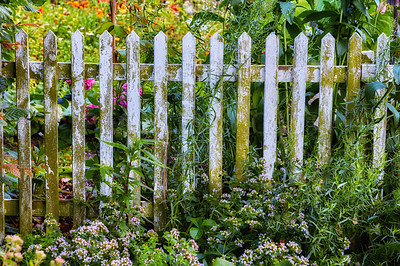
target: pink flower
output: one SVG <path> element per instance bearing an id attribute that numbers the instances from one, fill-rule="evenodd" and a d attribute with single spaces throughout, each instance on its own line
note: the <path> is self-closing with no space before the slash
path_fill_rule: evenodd
<path id="1" fill-rule="evenodd" d="M 90 79 L 86 80 L 85 80 L 84 84 L 85 83 L 84 87 L 85 85 L 85 90 L 87 90 L 91 89 L 93 85 L 95 82 L 95 80 Z M 72 82 L 70 79 L 66 79 L 68 80 L 64 80 L 69 84 L 67 85 L 71 86 Z"/>
<path id="2" fill-rule="evenodd" d="M 120 101 L 119 103 L 122 107 L 127 108 L 127 102 L 124 100 Z"/>
<path id="3" fill-rule="evenodd" d="M 387 6 L 382 1 L 377 7 L 377 12 L 381 11 L 379 12 L 382 14 L 384 14 L 386 11 Z"/>
<path id="4" fill-rule="evenodd" d="M 121 88 L 122 88 L 123 91 L 126 91 L 127 89 L 127 83 L 123 84 Z M 142 95 L 142 89 L 140 86 L 140 95 Z"/>
<path id="5" fill-rule="evenodd" d="M 89 80 L 85 80 L 85 90 L 87 90 L 91 89 L 93 85 L 95 82 L 95 80 L 89 79 L 91 80 L 87 79 Z"/>

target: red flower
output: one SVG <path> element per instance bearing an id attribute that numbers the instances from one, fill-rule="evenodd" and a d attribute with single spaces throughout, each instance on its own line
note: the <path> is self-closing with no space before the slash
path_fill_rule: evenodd
<path id="1" fill-rule="evenodd" d="M 179 11 L 178 10 L 178 5 L 174 4 L 170 6 L 170 9 L 174 11 L 175 12 Z"/>
<path id="2" fill-rule="evenodd" d="M 41 6 L 39 9 L 38 7 L 38 11 L 42 14 L 43 14 L 43 10 Z"/>

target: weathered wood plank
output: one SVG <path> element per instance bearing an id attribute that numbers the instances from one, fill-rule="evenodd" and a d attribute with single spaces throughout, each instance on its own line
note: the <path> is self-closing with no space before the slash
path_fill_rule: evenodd
<path id="1" fill-rule="evenodd" d="M 318 153 L 319 163 L 322 165 L 328 162 L 331 156 L 332 133 L 333 113 L 333 102 L 334 80 L 335 48 L 335 40 L 329 32 L 322 40 L 321 45 L 320 67 L 321 71 L 320 86 L 319 113 L 319 117 L 318 130 L 319 134 L 318 141 Z"/>
<path id="2" fill-rule="evenodd" d="M 43 54 L 44 78 L 43 82 L 44 88 L 45 127 L 45 154 L 46 171 L 45 175 L 46 179 L 46 214 L 58 220 L 59 216 L 59 195 L 58 190 L 59 186 L 58 173 L 58 130 L 57 85 L 58 80 L 57 73 L 57 38 L 53 32 L 49 31 L 44 37 L 43 44 Z"/>
<path id="3" fill-rule="evenodd" d="M 178 64 L 169 64 L 167 68 L 167 76 L 169 81 L 182 81 L 182 66 Z M 285 65 L 279 65 L 278 82 L 292 82 L 293 78 L 293 66 Z M 141 81 L 154 81 L 154 69 L 153 64 L 140 64 Z M 113 80 L 122 81 L 126 80 L 126 68 L 124 63 L 113 63 Z M 209 65 L 195 65 L 196 82 L 207 82 L 209 74 Z M 99 64 L 95 63 L 85 63 L 85 79 L 94 79 L 98 80 Z M 31 79 L 43 79 L 43 64 L 40 62 L 30 62 L 30 75 Z M 71 79 L 71 63 L 59 62 L 57 71 L 59 79 Z M 252 82 L 264 82 L 264 74 L 265 70 L 263 65 L 251 65 Z M 307 65 L 307 82 L 311 82 L 316 83 L 320 82 L 319 66 L 315 65 Z M 233 82 L 237 80 L 237 66 L 225 65 L 223 80 Z M 346 66 L 335 66 L 334 75 L 334 83 L 346 83 Z M 3 76 L 7 78 L 15 78 L 15 62 L 5 61 L 2 67 Z M 368 65 L 367 74 L 363 69 L 362 81 L 366 81 L 375 76 L 375 65 Z"/>
<path id="4" fill-rule="evenodd" d="M 264 68 L 265 72 L 264 95 L 264 116 L 263 156 L 265 160 L 265 169 L 267 179 L 272 179 L 277 155 L 277 135 L 278 91 L 278 75 L 279 53 L 279 40 L 275 33 L 271 33 L 266 39 L 265 67 Z"/>
<path id="5" fill-rule="evenodd" d="M 189 32 L 182 38 L 182 85 L 183 89 L 182 96 L 182 154 L 186 154 L 184 165 L 184 186 L 183 193 L 194 191 L 195 187 L 195 175 L 193 167 L 194 157 L 193 145 L 195 110 L 195 63 L 196 41 L 195 37 Z"/>
<path id="6" fill-rule="evenodd" d="M 4 183 L 0 183 L 0 243 L 1 241 L 1 244 L 5 237 L 5 202 L 4 204 L 5 196 L 5 187 Z M 0 123 L 0 176 L 4 176 L 5 172 L 4 167 L 3 169 L 4 161 L 4 142 L 3 127 Z M 4 110 L 3 107 L 3 94 L 4 93 L 0 92 L 0 111 L 2 114 Z M 2 60 L 1 45 L 0 47 L 0 66 L 2 62 Z"/>
<path id="7" fill-rule="evenodd" d="M 223 100 L 223 82 L 222 78 L 223 70 L 223 62 L 224 44 L 223 39 L 217 32 L 210 38 L 210 60 L 209 85 L 212 93 L 211 106 L 209 112 L 210 125 L 209 142 L 209 178 L 210 182 L 209 187 L 212 194 L 219 198 L 222 194 L 222 180 L 223 144 Z"/>
<path id="8" fill-rule="evenodd" d="M 360 90 L 361 72 L 361 67 L 362 45 L 362 39 L 358 33 L 354 33 L 349 41 L 348 63 L 347 70 L 347 85 L 346 100 L 347 104 L 346 109 L 346 123 L 348 123 L 351 119 L 354 106 L 354 102 Z"/>
<path id="9" fill-rule="evenodd" d="M 32 180 L 28 173 L 31 171 L 31 126 L 28 118 L 20 118 L 18 121 L 18 153 L 20 170 L 19 189 L 19 198 L 20 202 L 19 206 L 20 214 L 20 235 L 25 236 L 32 231 Z M 17 102 L 17 107 L 26 109 L 30 109 L 29 82 L 29 56 L 28 35 L 22 28 L 15 36 L 16 42 L 20 44 L 15 54 L 16 62 L 16 80 Z"/>
<path id="10" fill-rule="evenodd" d="M 295 38 L 294 49 L 293 70 L 292 97 L 291 120 L 290 132 L 291 146 L 291 157 L 293 165 L 292 171 L 299 174 L 298 167 L 302 166 L 303 158 L 304 127 L 305 115 L 305 101 L 307 69 L 307 62 L 308 40 L 306 36 L 302 33 Z"/>
<path id="11" fill-rule="evenodd" d="M 109 32 L 105 31 L 100 37 L 99 52 L 99 74 L 100 96 L 100 163 L 102 166 L 113 167 L 113 147 L 103 142 L 105 141 L 112 142 L 113 140 L 113 76 L 113 60 L 112 37 Z M 101 183 L 100 194 L 107 196 L 111 196 L 113 179 L 111 175 L 105 175 L 105 181 Z"/>
<path id="12" fill-rule="evenodd" d="M 250 130 L 250 110 L 251 88 L 250 90 L 251 82 L 251 37 L 245 32 L 238 38 L 238 62 L 239 66 L 238 73 L 238 81 L 237 114 L 237 124 L 236 147 L 236 178 L 238 181 L 242 181 L 244 170 L 244 164 L 246 161 L 249 150 Z"/>
<path id="13" fill-rule="evenodd" d="M 139 37 L 135 32 L 131 32 L 126 40 L 127 48 L 127 119 L 127 145 L 131 148 L 133 143 L 141 138 L 140 117 L 141 108 L 140 83 L 140 48 Z M 141 198 L 141 186 L 138 184 L 130 188 L 132 194 L 133 192 L 134 204 L 139 205 Z M 132 170 L 129 175 L 131 180 L 141 181 L 139 174 Z M 133 167 L 140 167 L 140 160 L 138 159 L 133 162 Z"/>
<path id="14" fill-rule="evenodd" d="M 77 30 L 71 37 L 71 70 L 72 104 L 71 110 L 72 116 L 72 162 L 73 196 L 74 200 L 73 215 L 74 223 L 82 223 L 86 217 L 86 209 L 84 203 L 86 199 L 85 168 L 85 89 L 84 91 L 85 84 L 84 75 L 85 77 L 84 60 L 84 36 Z"/>
<path id="15" fill-rule="evenodd" d="M 378 103 L 380 100 L 380 103 L 377 107 L 374 114 L 374 119 L 378 122 L 374 125 L 373 136 L 373 166 L 379 171 L 380 175 L 381 181 L 383 181 L 384 169 L 385 162 L 386 136 L 387 114 L 387 110 L 386 103 L 387 102 L 386 89 L 383 88 L 377 91 L 375 96 Z M 389 64 L 390 56 L 389 38 L 383 33 L 378 37 L 377 44 L 377 53 L 376 51 L 377 59 L 377 80 L 383 82 L 387 80 L 388 74 L 387 65 Z"/>
<path id="16" fill-rule="evenodd" d="M 156 36 L 154 40 L 154 66 L 154 81 L 155 99 L 154 134 L 156 142 L 154 152 L 155 156 L 160 162 L 164 163 L 167 155 L 168 137 L 168 132 L 167 115 L 168 111 L 167 88 L 167 37 L 161 30 Z M 167 185 L 167 178 L 165 169 L 158 166 L 154 166 L 154 227 L 157 232 L 164 228 L 166 223 L 165 200 Z"/>

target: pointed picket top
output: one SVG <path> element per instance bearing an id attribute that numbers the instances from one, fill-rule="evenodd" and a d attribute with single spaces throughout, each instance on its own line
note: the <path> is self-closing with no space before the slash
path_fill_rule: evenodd
<path id="1" fill-rule="evenodd" d="M 130 42 L 132 43 L 133 42 L 139 41 L 139 36 L 133 31 L 126 37 L 126 41 L 127 43 Z"/>
<path id="2" fill-rule="evenodd" d="M 327 43 L 331 42 L 335 42 L 335 38 L 333 37 L 331 33 L 329 33 L 325 35 L 322 39 L 322 43 L 328 42 Z"/>
<path id="3" fill-rule="evenodd" d="M 356 32 L 350 37 L 349 42 L 352 42 L 352 40 L 356 41 L 358 44 L 358 42 L 362 42 L 362 39 L 360 35 Z"/>
<path id="4" fill-rule="evenodd" d="M 112 35 L 107 31 L 105 31 L 100 35 L 99 39 L 102 40 L 106 40 L 104 41 L 110 40 L 112 39 Z"/>
<path id="5" fill-rule="evenodd" d="M 210 42 L 211 44 L 217 42 L 223 42 L 223 39 L 221 35 L 217 32 L 216 33 L 215 32 L 211 38 L 210 37 Z"/>
<path id="6" fill-rule="evenodd" d="M 184 43 L 188 43 L 187 42 L 189 43 L 197 41 L 196 40 L 196 39 L 191 32 L 187 32 L 189 33 L 186 33 L 182 39 L 183 44 Z"/>
<path id="7" fill-rule="evenodd" d="M 15 37 L 16 39 L 21 38 L 25 38 L 23 37 L 27 38 L 28 36 L 28 34 L 23 30 L 25 29 L 21 29 L 16 33 Z"/>
<path id="8" fill-rule="evenodd" d="M 154 38 L 154 42 L 166 41 L 167 39 L 167 37 L 163 31 L 160 31 Z"/>
<path id="9" fill-rule="evenodd" d="M 378 43 L 382 41 L 386 42 L 390 40 L 389 39 L 385 33 L 381 33 L 383 34 L 380 34 L 377 40 Z"/>
<path id="10" fill-rule="evenodd" d="M 247 32 L 243 32 L 239 38 L 238 40 L 239 42 L 243 40 L 251 40 L 251 38 Z"/>
<path id="11" fill-rule="evenodd" d="M 56 38 L 56 36 L 53 31 L 49 30 L 44 36 L 44 39 L 51 38 Z"/>
<path id="12" fill-rule="evenodd" d="M 308 38 L 303 32 L 299 34 L 295 39 L 295 43 L 298 42 L 302 42 L 307 41 L 308 43 Z"/>
<path id="13" fill-rule="evenodd" d="M 276 32 L 273 32 L 269 34 L 266 39 L 266 43 L 270 43 L 272 40 L 273 42 L 277 41 L 277 37 L 275 33 Z"/>
<path id="14" fill-rule="evenodd" d="M 83 39 L 83 34 L 78 30 L 77 30 L 72 34 L 71 39 L 74 40 L 78 40 Z"/>

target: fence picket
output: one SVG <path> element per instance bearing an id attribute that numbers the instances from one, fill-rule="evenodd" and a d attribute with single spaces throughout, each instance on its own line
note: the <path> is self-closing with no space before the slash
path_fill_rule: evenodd
<path id="1" fill-rule="evenodd" d="M 321 77 L 320 86 L 319 113 L 319 117 L 318 130 L 319 134 L 318 141 L 318 156 L 320 164 L 324 164 L 327 163 L 331 156 L 332 130 L 333 112 L 334 68 L 335 60 L 334 62 L 335 50 L 335 40 L 329 32 L 322 40 L 321 44 L 320 69 L 321 69 L 320 73 Z"/>
<path id="2" fill-rule="evenodd" d="M 306 36 L 301 32 L 295 39 L 294 48 L 293 70 L 292 97 L 292 102 L 290 135 L 292 143 L 291 152 L 293 167 L 292 171 L 298 174 L 297 166 L 302 166 L 303 156 L 304 126 L 305 114 L 305 99 L 307 75 L 307 62 L 308 40 Z"/>
<path id="3" fill-rule="evenodd" d="M 224 44 L 223 39 L 217 32 L 210 38 L 210 71 L 209 82 L 212 93 L 212 100 L 211 107 L 209 111 L 210 126 L 209 141 L 209 168 L 210 190 L 216 197 L 220 197 L 222 193 L 222 160 L 223 152 L 222 154 L 223 126 L 223 100 L 223 81 L 222 77 L 223 73 L 223 62 Z"/>
<path id="4" fill-rule="evenodd" d="M 5 187 L 4 183 L 0 183 L 0 242 L 4 241 L 5 235 L 5 205 L 4 201 L 5 197 Z M 3 167 L 4 167 L 4 146 L 3 126 L 0 122 L 0 176 L 4 178 L 5 171 Z M 3 94 L 4 93 L 0 92 L 0 112 L 2 113 L 4 112 L 3 107 Z M 2 64 L 2 60 L 1 45 L 0 48 L 0 67 Z M 0 75 L 2 74 L 0 70 Z"/>
<path id="5" fill-rule="evenodd" d="M 73 159 L 72 163 L 73 191 L 74 204 L 73 213 L 74 222 L 81 223 L 86 217 L 86 209 L 83 203 L 86 199 L 85 178 L 85 100 L 85 92 L 84 88 L 85 84 L 84 57 L 83 53 L 84 49 L 84 37 L 78 30 L 71 36 L 71 69 L 72 103 L 72 147 Z"/>
<path id="6" fill-rule="evenodd" d="M 32 180 L 30 175 L 31 173 L 31 126 L 28 118 L 20 118 L 18 121 L 18 156 L 20 169 L 19 190 L 19 200 L 20 234 L 24 237 L 31 232 L 32 228 Z M 26 32 L 20 29 L 15 36 L 16 43 L 21 43 L 15 53 L 16 63 L 16 80 L 17 102 L 17 107 L 26 109 L 30 109 L 29 82 L 29 55 L 28 36 Z"/>
<path id="7" fill-rule="evenodd" d="M 351 37 L 349 41 L 348 55 L 347 76 L 347 84 L 346 103 L 347 101 L 346 108 L 346 123 L 348 124 L 352 115 L 352 111 L 354 106 L 353 102 L 360 90 L 361 73 L 362 45 L 362 39 L 358 33 L 354 33 Z"/>
<path id="8" fill-rule="evenodd" d="M 380 172 L 380 176 L 383 180 L 385 158 L 386 138 L 387 111 L 386 102 L 387 102 L 386 89 L 381 89 L 376 92 L 375 98 L 376 97 L 377 102 L 381 101 L 375 111 L 374 116 L 375 120 L 379 120 L 379 122 L 374 125 L 373 136 L 373 166 Z M 388 79 L 388 75 L 387 66 L 389 63 L 390 58 L 389 39 L 383 32 L 378 38 L 377 43 L 377 50 L 376 54 L 377 66 L 376 76 L 377 80 L 382 82 Z M 381 98 L 386 97 L 383 99 Z"/>
<path id="9" fill-rule="evenodd" d="M 131 32 L 127 37 L 126 41 L 127 47 L 127 95 L 126 93 L 127 101 L 127 142 L 129 147 L 135 141 L 141 139 L 140 116 L 141 109 L 140 82 L 140 48 L 139 37 L 135 32 Z M 139 184 L 129 188 L 134 195 L 133 197 L 135 201 L 134 203 L 140 206 L 141 198 L 141 187 Z M 136 180 L 140 183 L 141 177 L 134 171 L 129 172 L 129 178 L 132 180 Z M 138 159 L 133 162 L 133 167 L 140 167 L 140 160 Z"/>
<path id="10" fill-rule="evenodd" d="M 57 38 L 53 32 L 49 31 L 44 37 L 43 44 L 43 56 L 44 78 L 43 82 L 44 88 L 44 97 L 45 119 L 45 150 L 46 174 L 45 172 L 46 180 L 46 214 L 58 220 L 59 216 L 59 195 L 58 190 L 59 186 L 58 177 L 58 124 L 57 91 L 57 84 L 58 80 L 57 71 Z"/>
<path id="11" fill-rule="evenodd" d="M 249 151 L 250 131 L 250 106 L 251 92 L 250 88 L 251 82 L 251 37 L 245 32 L 238 38 L 238 86 L 237 109 L 237 125 L 236 148 L 236 179 L 241 181 L 244 170 L 244 164 L 247 158 L 247 155 Z"/>
<path id="12" fill-rule="evenodd" d="M 106 31 L 100 36 L 99 53 L 99 74 L 100 96 L 100 163 L 102 166 L 113 167 L 113 147 L 102 141 L 113 142 L 113 74 L 113 60 L 112 37 L 108 31 Z M 111 175 L 105 175 L 105 182 L 101 182 L 100 192 L 102 195 L 111 196 L 112 192 L 112 186 L 113 180 Z"/>
<path id="13" fill-rule="evenodd" d="M 168 134 L 167 114 L 168 110 L 167 89 L 167 79 L 166 75 L 167 71 L 167 37 L 161 30 L 156 36 L 154 40 L 154 64 L 155 74 L 154 79 L 155 101 L 154 133 L 156 142 L 154 152 L 156 157 L 160 162 L 164 163 L 166 159 L 168 146 Z M 165 201 L 167 185 L 166 169 L 158 166 L 154 166 L 154 227 L 156 231 L 162 230 L 166 224 Z"/>
<path id="14" fill-rule="evenodd" d="M 278 86 L 278 76 L 279 54 L 279 40 L 275 34 L 276 33 L 272 33 L 266 38 L 265 59 L 265 65 L 264 69 L 265 71 L 264 94 L 264 118 L 263 155 L 265 162 L 265 169 L 267 178 L 271 179 L 273 175 L 275 160 L 276 162 L 277 136 L 277 130 Z"/>
<path id="15" fill-rule="evenodd" d="M 193 145 L 191 145 L 194 132 L 195 104 L 195 60 L 196 38 L 189 32 L 182 38 L 182 85 L 183 89 L 182 102 L 182 154 L 186 153 L 184 167 L 185 167 L 184 182 L 184 193 L 195 190 L 195 179 L 193 165 L 194 158 Z"/>

